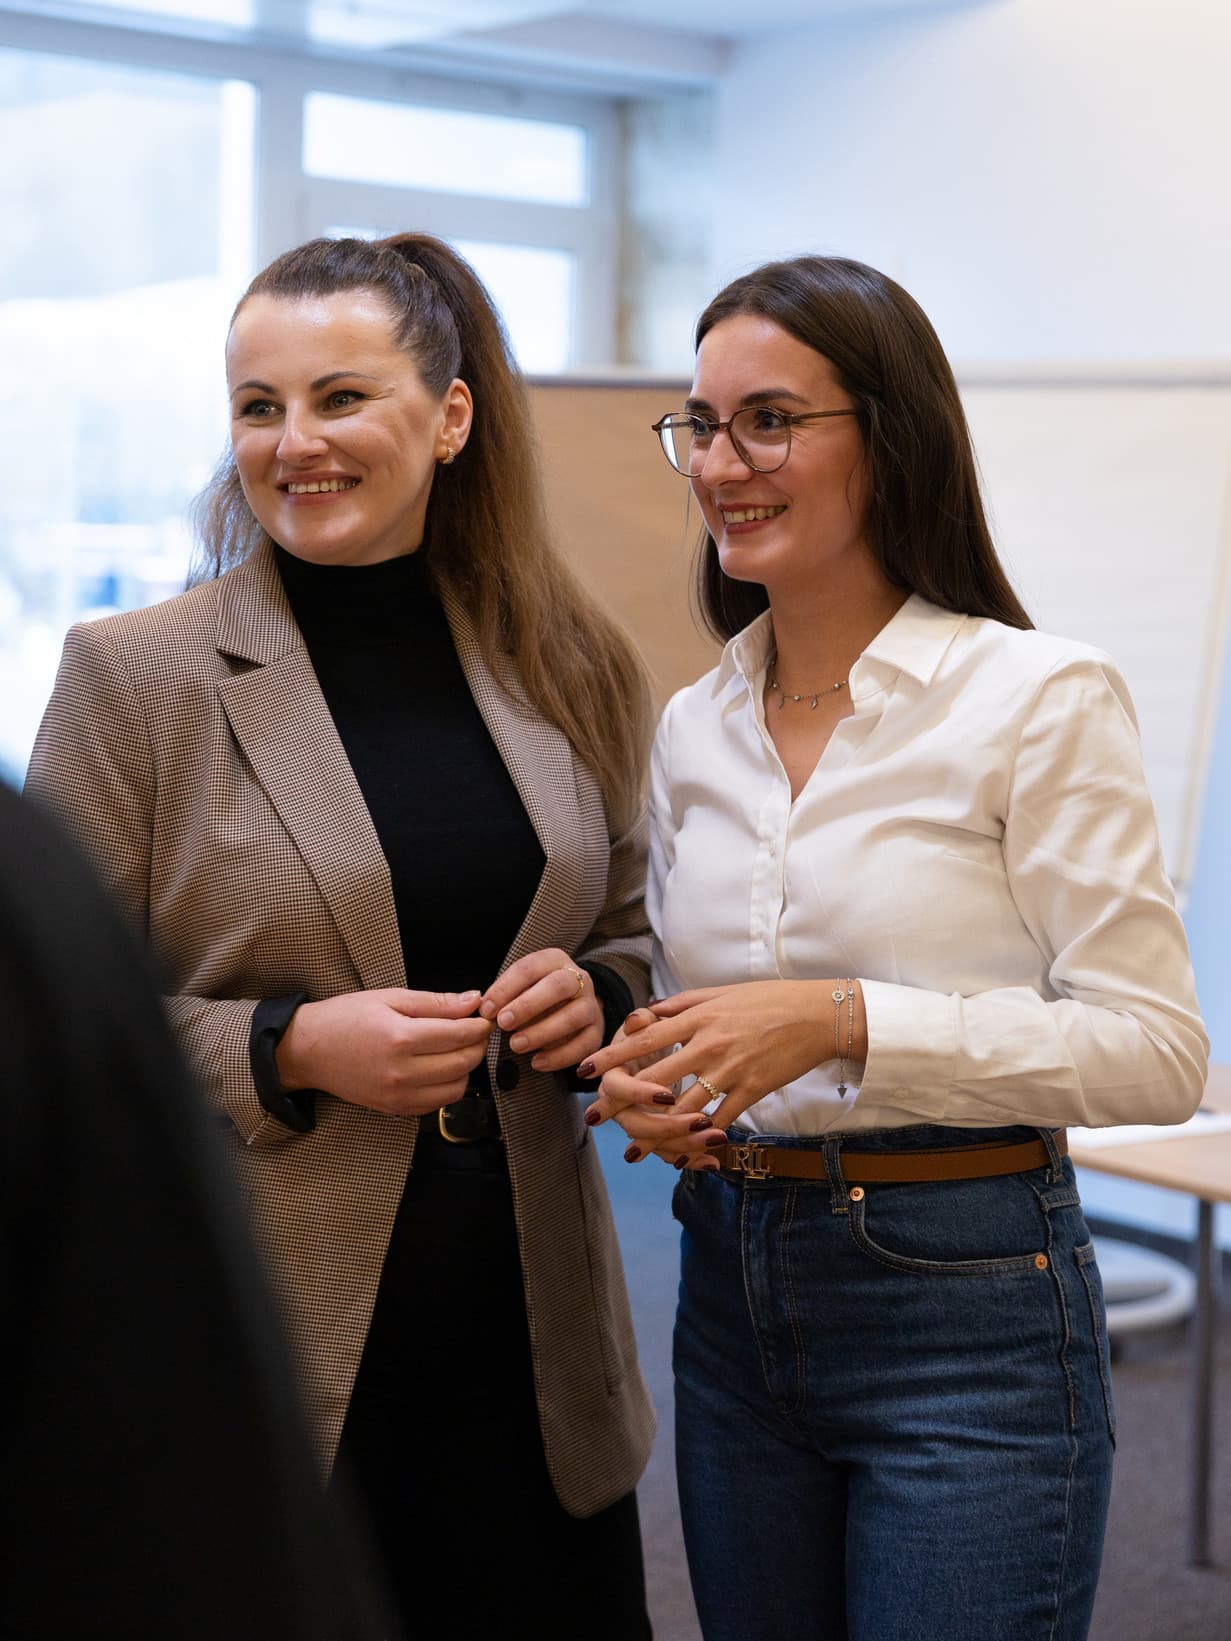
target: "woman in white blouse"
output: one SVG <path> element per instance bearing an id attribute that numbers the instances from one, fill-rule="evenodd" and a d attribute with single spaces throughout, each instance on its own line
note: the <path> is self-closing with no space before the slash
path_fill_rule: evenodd
<path id="1" fill-rule="evenodd" d="M 693 394 L 656 428 L 704 514 L 701 606 L 726 647 L 717 668 L 669 703 L 655 743 L 650 900 L 660 1000 L 592 1062 L 605 1081 L 587 1121 L 615 1116 L 630 1136 L 629 1162 L 654 1153 L 683 1170 L 674 1203 L 683 1227 L 683 1269 L 675 1351 L 680 1489 L 690 1566 L 706 1641 L 897 1641 L 941 1634 L 949 1641 L 1077 1641 L 1087 1633 L 1101 1551 L 1114 1431 L 1100 1284 L 1064 1144 L 1064 1125 L 1182 1121 L 1200 1100 L 1207 1055 L 1184 935 L 1162 863 L 1130 699 L 1114 663 L 1088 646 L 1035 632 L 998 563 L 983 516 L 973 452 L 952 373 L 927 318 L 897 284 L 857 262 L 810 257 L 768 265 L 726 287 L 700 317 Z"/>

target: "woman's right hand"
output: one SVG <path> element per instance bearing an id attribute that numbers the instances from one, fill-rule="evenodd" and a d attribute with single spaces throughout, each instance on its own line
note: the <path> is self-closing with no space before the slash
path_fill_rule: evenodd
<path id="1" fill-rule="evenodd" d="M 463 1096 L 470 1074 L 484 1059 L 492 1023 L 474 1016 L 482 994 L 477 990 L 460 994 L 390 988 L 349 993 L 299 1005 L 275 1053 L 279 1077 L 285 1090 L 320 1089 L 349 1102 L 392 1115 L 405 1116 L 429 1113 Z"/>
<path id="2" fill-rule="evenodd" d="M 609 1117 L 623 1129 L 630 1142 L 625 1154 L 626 1162 L 636 1162 L 652 1154 L 678 1168 L 690 1167 L 700 1171 L 718 1168 L 718 1163 L 709 1153 L 717 1143 L 725 1143 L 726 1135 L 693 1109 L 676 1116 L 674 1109 L 678 1096 L 673 1086 L 654 1076 L 653 1066 L 673 1053 L 673 1048 L 666 1048 L 632 1059 L 606 1073 L 601 1084 L 602 1105 L 592 1105 L 585 1114 L 586 1123 L 593 1126 Z M 611 1040 L 614 1047 L 659 1022 L 653 1008 L 634 1009 Z"/>

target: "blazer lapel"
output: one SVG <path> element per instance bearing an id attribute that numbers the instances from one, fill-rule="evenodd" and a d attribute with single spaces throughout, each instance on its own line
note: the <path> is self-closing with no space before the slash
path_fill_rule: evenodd
<path id="1" fill-rule="evenodd" d="M 582 828 L 571 744 L 556 727 L 546 721 L 525 695 L 518 680 L 507 673 L 497 679 L 480 649 L 470 618 L 458 600 L 446 590 L 441 596 L 461 665 L 476 704 L 516 788 L 546 857 L 543 874 L 524 920 L 505 958 L 504 967 L 543 945 L 547 933 L 558 924 L 559 918 L 547 913 L 568 895 L 567 864 L 576 854 L 576 840 Z"/>
<path id="2" fill-rule="evenodd" d="M 221 701 L 239 746 L 312 875 L 350 951 L 363 989 L 406 985 L 395 907 L 387 863 L 281 584 L 271 550 L 265 546 L 219 580 L 218 648 L 221 654 L 251 665 L 220 682 Z"/>

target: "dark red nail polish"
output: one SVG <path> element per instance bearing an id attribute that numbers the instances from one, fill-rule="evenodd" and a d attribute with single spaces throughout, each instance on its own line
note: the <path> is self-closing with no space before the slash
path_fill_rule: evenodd
<path id="1" fill-rule="evenodd" d="M 624 1154 L 624 1160 L 629 1163 L 633 1163 L 640 1159 L 642 1155 L 641 1147 L 635 1144 L 631 1144 L 626 1150 Z"/>
<path id="2" fill-rule="evenodd" d="M 676 1095 L 666 1092 L 656 1092 L 652 1097 L 652 1102 L 658 1105 L 670 1106 L 674 1105 L 676 1101 Z"/>
<path id="3" fill-rule="evenodd" d="M 706 1115 L 701 1115 L 695 1119 L 689 1127 L 689 1133 L 700 1133 L 713 1126 L 711 1118 Z"/>
<path id="4" fill-rule="evenodd" d="M 673 1162 L 673 1167 L 678 1170 L 682 1170 L 687 1166 L 688 1160 L 687 1155 L 682 1155 Z"/>
<path id="5" fill-rule="evenodd" d="M 596 1070 L 594 1062 L 592 1058 L 588 1058 L 580 1063 L 577 1068 L 578 1075 L 585 1079 L 590 1079 L 594 1077 Z"/>
<path id="6" fill-rule="evenodd" d="M 710 1149 L 717 1149 L 725 1146 L 727 1142 L 725 1134 L 721 1133 L 716 1133 L 704 1141 L 705 1146 Z"/>
<path id="7" fill-rule="evenodd" d="M 603 1119 L 601 1113 L 592 1108 L 584 1113 L 583 1118 L 584 1122 L 591 1127 L 599 1125 Z"/>

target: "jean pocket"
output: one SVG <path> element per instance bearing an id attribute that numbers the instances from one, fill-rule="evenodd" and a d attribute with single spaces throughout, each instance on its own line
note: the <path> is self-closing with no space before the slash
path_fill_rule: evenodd
<path id="1" fill-rule="evenodd" d="M 987 1277 L 1024 1275 L 1048 1270 L 1048 1227 L 1036 1193 L 1020 1184 L 1020 1176 L 1005 1176 L 991 1180 L 956 1181 L 853 1189 L 848 1195 L 848 1227 L 853 1242 L 865 1256 L 900 1272 L 928 1276 Z"/>
<path id="2" fill-rule="evenodd" d="M 684 1211 L 695 1195 L 697 1178 L 696 1174 L 686 1171 L 681 1173 L 671 1193 L 670 1206 L 673 1218 L 679 1223 L 684 1223 Z"/>
<path id="3" fill-rule="evenodd" d="M 1114 1444 L 1116 1437 L 1116 1418 L 1111 1378 L 1109 1337 L 1107 1327 L 1105 1301 L 1093 1243 L 1088 1242 L 1073 1249 L 1073 1258 L 1081 1277 L 1089 1308 L 1094 1350 L 1097 1361 L 1100 1384 L 1109 1434 Z"/>

